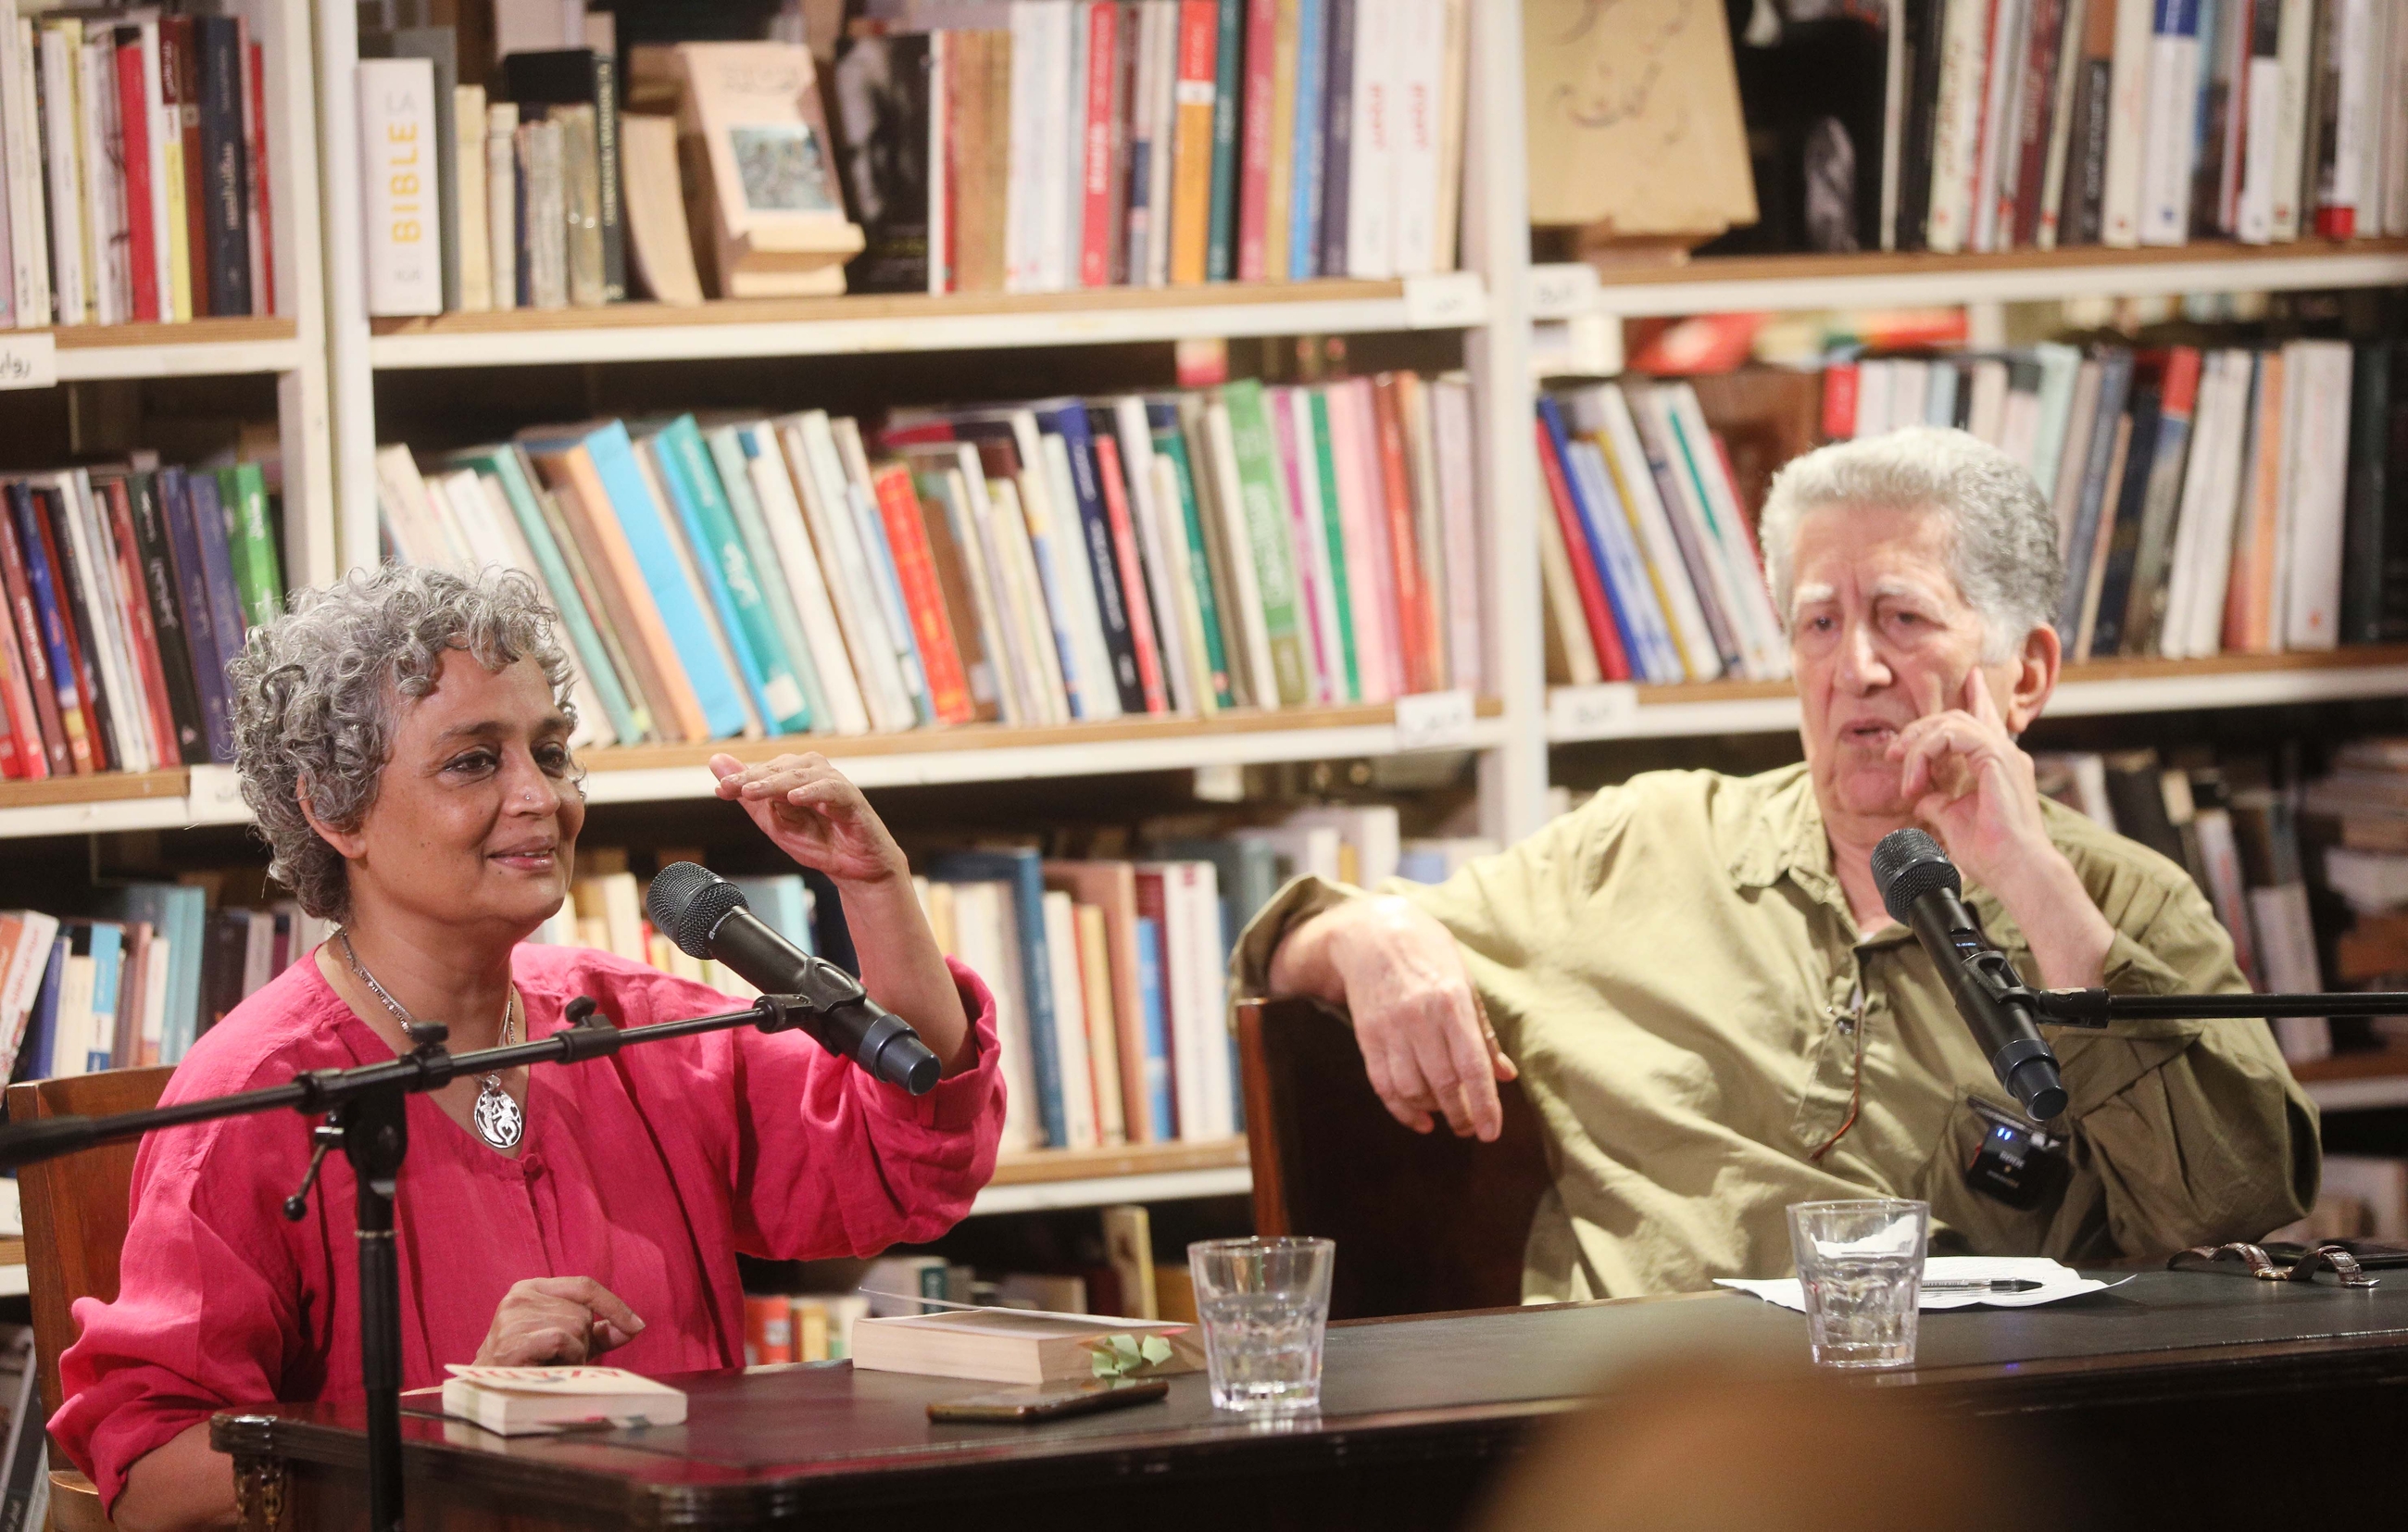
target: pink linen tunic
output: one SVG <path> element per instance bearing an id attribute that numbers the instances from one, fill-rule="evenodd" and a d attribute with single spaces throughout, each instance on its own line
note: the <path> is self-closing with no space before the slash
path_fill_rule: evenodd
<path id="1" fill-rule="evenodd" d="M 938 1236 L 964 1216 L 993 1170 L 1004 1108 L 991 997 L 974 972 L 954 963 L 952 972 L 975 1026 L 978 1065 L 916 1100 L 828 1054 L 805 1034 L 732 1030 L 630 1047 L 613 1058 L 529 1069 L 524 1136 L 516 1160 L 496 1153 L 422 1095 L 408 1102 L 409 1144 L 396 1207 L 405 1389 L 440 1382 L 445 1363 L 472 1361 L 509 1287 L 524 1278 L 588 1276 L 627 1303 L 646 1326 L 607 1361 L 648 1375 L 740 1366 L 744 1321 L 736 1252 L 793 1260 L 862 1254 Z M 280 1210 L 309 1159 L 309 1123 L 283 1111 L 154 1132 L 138 1150 L 118 1301 L 76 1303 L 80 1338 L 60 1359 L 64 1403 L 50 1427 L 112 1507 L 132 1463 L 215 1411 L 249 1403 L 356 1397 L 361 1393 L 352 1174 L 340 1153 L 330 1154 L 304 1222 L 288 1224 Z M 304 960 L 252 995 L 199 1040 L 165 1089 L 166 1103 L 283 1082 L 301 1071 L 387 1060 L 393 1052 Z M 561 1030 L 569 999 L 591 995 L 609 1020 L 628 1027 L 738 1009 L 720 992 L 594 950 L 523 944 L 511 958 L 530 1038 Z"/>

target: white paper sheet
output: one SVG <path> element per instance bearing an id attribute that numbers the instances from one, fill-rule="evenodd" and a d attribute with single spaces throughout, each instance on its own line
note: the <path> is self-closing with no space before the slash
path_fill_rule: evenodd
<path id="1" fill-rule="evenodd" d="M 1926 1311 L 1981 1306 L 2006 1308 L 2033 1307 L 2107 1289 L 2119 1283 L 2086 1277 L 2050 1259 L 2006 1257 L 1933 1257 L 1926 1260 L 1925 1281 L 2039 1281 L 2043 1286 L 2024 1292 L 1922 1292 L 1918 1308 Z M 1801 1284 L 1797 1278 L 1770 1280 L 1717 1279 L 1717 1285 L 1738 1289 L 1796 1311 L 1805 1311 Z"/>

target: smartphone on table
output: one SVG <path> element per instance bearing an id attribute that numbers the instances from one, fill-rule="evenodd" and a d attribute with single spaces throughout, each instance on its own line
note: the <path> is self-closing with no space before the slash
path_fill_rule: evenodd
<path id="1" fill-rule="evenodd" d="M 1168 1384 L 1164 1379 L 1134 1381 L 1093 1380 L 1002 1390 L 955 1399 L 932 1401 L 925 1407 L 929 1419 L 934 1422 L 1030 1424 L 1129 1407 L 1161 1399 L 1167 1395 Z"/>

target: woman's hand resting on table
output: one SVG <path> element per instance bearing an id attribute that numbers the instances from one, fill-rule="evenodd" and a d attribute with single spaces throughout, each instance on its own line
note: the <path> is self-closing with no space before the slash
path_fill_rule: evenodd
<path id="1" fill-rule="evenodd" d="M 479 1366 L 578 1365 L 629 1342 L 645 1324 L 622 1300 L 587 1277 L 529 1279 L 513 1284 L 497 1308 L 488 1333 L 474 1360 Z"/>

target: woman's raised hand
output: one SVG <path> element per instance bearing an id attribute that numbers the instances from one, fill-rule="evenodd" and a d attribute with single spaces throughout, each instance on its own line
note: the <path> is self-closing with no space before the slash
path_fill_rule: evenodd
<path id="1" fill-rule="evenodd" d="M 908 861 L 858 788 L 818 753 L 784 754 L 751 766 L 722 752 L 710 759 L 719 798 L 739 803 L 766 835 L 794 860 L 839 882 L 879 882 L 909 875 Z"/>

